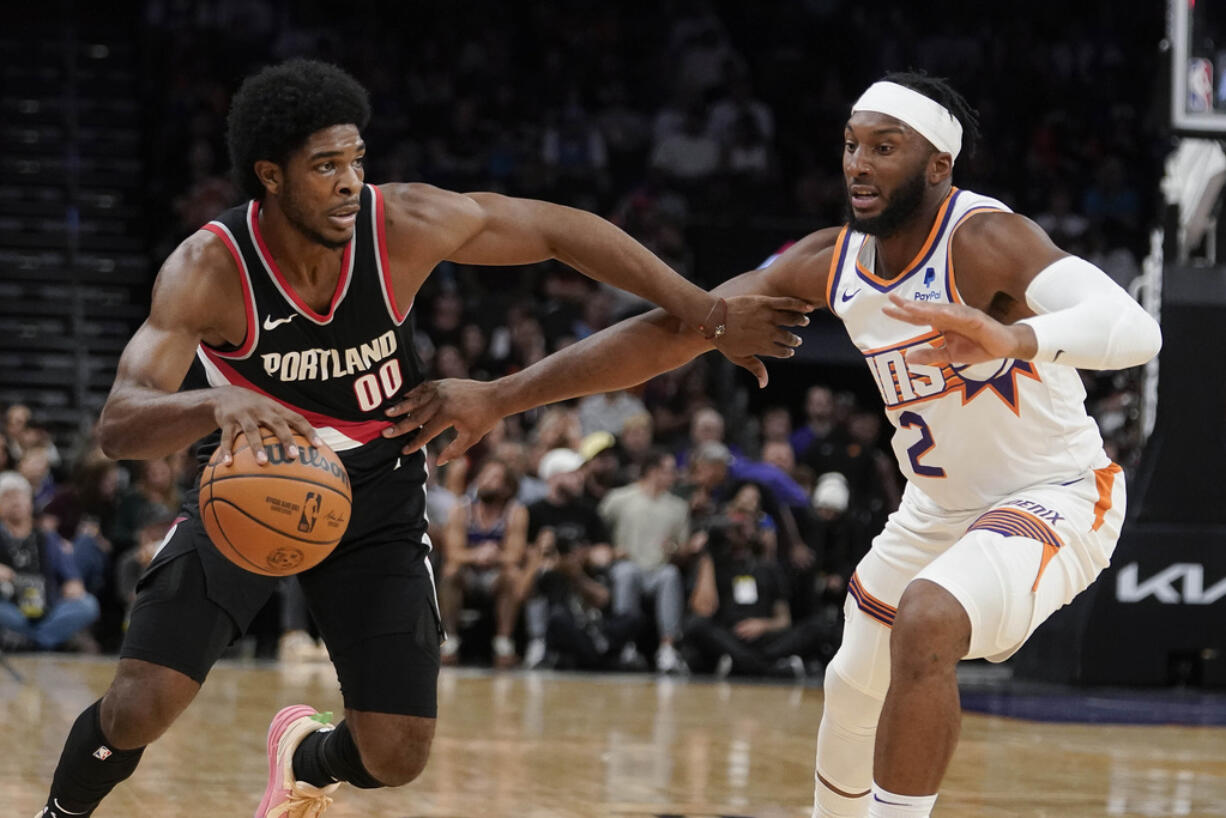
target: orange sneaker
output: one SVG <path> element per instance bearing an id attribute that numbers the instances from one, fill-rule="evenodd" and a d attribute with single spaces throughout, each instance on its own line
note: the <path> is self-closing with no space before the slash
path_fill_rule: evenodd
<path id="1" fill-rule="evenodd" d="M 269 779 L 263 799 L 255 813 L 255 818 L 319 818 L 332 802 L 331 794 L 339 787 L 339 783 L 318 787 L 296 780 L 293 771 L 293 755 L 300 743 L 314 731 L 334 729 L 328 720 L 331 714 L 321 714 L 306 705 L 295 705 L 281 709 L 273 719 L 268 730 L 267 745 L 269 764 Z"/>

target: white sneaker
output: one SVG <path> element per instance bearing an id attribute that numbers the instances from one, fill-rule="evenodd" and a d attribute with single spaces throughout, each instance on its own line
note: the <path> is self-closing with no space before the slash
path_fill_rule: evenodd
<path id="1" fill-rule="evenodd" d="M 655 660 L 657 672 L 668 674 L 677 674 L 682 675 L 687 674 L 689 670 L 683 658 L 672 644 L 666 643 L 660 645 L 656 653 Z"/>
<path id="2" fill-rule="evenodd" d="M 625 645 L 621 651 L 618 664 L 621 669 L 626 670 L 642 670 L 646 668 L 646 661 L 639 651 L 635 643 L 631 642 Z"/>
<path id="3" fill-rule="evenodd" d="M 537 638 L 529 641 L 526 647 L 523 660 L 523 667 L 530 669 L 539 667 L 544 661 L 546 657 L 546 643 L 544 639 Z"/>

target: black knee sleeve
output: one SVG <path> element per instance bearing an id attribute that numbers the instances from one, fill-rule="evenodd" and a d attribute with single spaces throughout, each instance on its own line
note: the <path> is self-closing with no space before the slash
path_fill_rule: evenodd
<path id="1" fill-rule="evenodd" d="M 130 776 L 136 768 L 144 751 L 144 747 L 131 750 L 118 750 L 111 746 L 102 731 L 100 716 L 100 700 L 81 713 L 71 728 L 53 777 L 52 788 L 47 802 L 48 814 L 90 815 L 100 802 L 116 785 Z"/>

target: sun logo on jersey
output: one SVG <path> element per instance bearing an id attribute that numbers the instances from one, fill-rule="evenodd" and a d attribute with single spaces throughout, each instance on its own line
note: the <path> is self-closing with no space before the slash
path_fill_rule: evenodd
<path id="1" fill-rule="evenodd" d="M 939 398 L 954 392 L 961 392 L 963 406 L 984 392 L 994 394 L 1016 415 L 1020 413 L 1018 379 L 1022 377 L 1040 381 L 1040 377 L 1032 362 L 1010 359 L 969 366 L 938 366 L 917 364 L 906 359 L 906 350 L 924 345 L 939 345 L 944 342 L 939 333 L 932 331 L 892 346 L 862 351 L 888 410 Z"/>

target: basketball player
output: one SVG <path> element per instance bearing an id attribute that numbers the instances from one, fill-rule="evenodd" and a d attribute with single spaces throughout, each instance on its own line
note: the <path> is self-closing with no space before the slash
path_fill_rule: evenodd
<path id="1" fill-rule="evenodd" d="M 459 195 L 423 185 L 364 185 L 362 132 L 369 114 L 366 92 L 351 76 L 327 64 L 296 59 L 247 78 L 232 102 L 227 131 L 232 160 L 250 201 L 225 213 L 182 243 L 166 261 L 155 283 L 150 316 L 126 347 L 99 427 L 103 447 L 111 458 L 159 458 L 209 434 L 203 457 L 216 450 L 227 464 L 239 437 L 254 445 L 270 429 L 294 458 L 293 431 L 340 452 L 353 486 L 352 518 L 345 538 L 326 562 L 301 576 L 303 590 L 339 675 L 347 713 L 335 728 L 308 706 L 289 707 L 277 714 L 268 733 L 269 781 L 256 816 L 318 816 L 341 781 L 368 788 L 405 784 L 423 770 L 434 731 L 440 628 L 427 550 L 423 456 L 406 450 L 406 439 L 384 416 L 388 405 L 421 378 L 409 317 L 416 293 L 433 268 L 446 258 L 462 264 L 521 265 L 556 257 L 585 273 L 651 299 L 716 341 L 732 359 L 766 377 L 755 354 L 788 355 L 800 340 L 779 326 L 803 322 L 802 301 L 772 298 L 717 299 L 690 284 L 610 223 L 578 210 L 490 194 Z M 140 584 L 115 679 L 104 697 L 81 714 L 69 732 L 42 815 L 88 816 L 114 786 L 133 772 L 146 745 L 160 736 L 192 700 L 214 662 L 268 599 L 278 580 L 247 573 L 227 562 L 203 534 L 194 492 Z M 178 390 L 194 365 L 198 388 Z"/>
<path id="2" fill-rule="evenodd" d="M 1089 585 L 1110 559 L 1125 511 L 1121 469 L 1106 458 L 1097 428 L 1082 408 L 1085 394 L 1076 368 L 1116 369 L 1143 364 L 1162 344 L 1157 322 L 1095 265 L 1061 251 L 1036 225 L 996 200 L 951 186 L 951 173 L 964 145 L 973 145 L 977 119 L 962 97 L 940 79 L 901 73 L 874 84 L 855 102 L 844 132 L 843 170 L 849 207 L 848 224 L 812 233 L 766 267 L 732 279 L 715 292 L 787 295 L 825 306 L 842 320 L 881 390 L 887 416 L 896 428 L 893 446 L 909 482 L 901 503 L 850 580 L 844 643 L 826 671 L 824 713 L 818 737 L 815 816 L 927 816 L 956 744 L 961 714 L 954 668 L 962 658 L 1005 659 L 1018 649 L 1040 623 Z M 451 423 L 460 434 L 439 460 L 455 457 L 505 414 L 563 398 L 629 387 L 706 350 L 706 341 L 658 311 L 620 324 L 491 385 L 449 380 L 420 387 L 392 411 L 411 414 L 397 429 L 426 424 L 417 446 Z"/>

